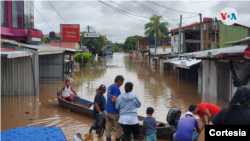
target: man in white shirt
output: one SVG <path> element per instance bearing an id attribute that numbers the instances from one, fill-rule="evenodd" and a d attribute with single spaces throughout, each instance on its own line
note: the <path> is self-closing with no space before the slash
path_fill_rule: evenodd
<path id="1" fill-rule="evenodd" d="M 73 100 L 70 94 L 71 90 L 75 95 L 76 97 L 81 98 L 78 96 L 77 95 L 72 86 L 70 86 L 70 81 L 68 80 L 66 80 L 65 85 L 63 85 L 59 93 L 58 99 L 59 97 L 60 99 L 62 95 L 62 99 L 66 100 L 70 102 L 73 102 Z M 62 92 L 63 90 L 63 94 Z"/>

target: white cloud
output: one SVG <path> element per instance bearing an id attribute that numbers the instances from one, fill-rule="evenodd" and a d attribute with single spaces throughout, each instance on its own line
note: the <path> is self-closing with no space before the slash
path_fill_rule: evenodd
<path id="1" fill-rule="evenodd" d="M 115 41 L 120 43 L 124 42 L 127 37 L 135 35 L 140 35 L 144 36 L 144 27 L 145 23 L 150 21 L 146 18 L 134 17 L 146 22 L 134 19 L 116 11 L 97 1 L 85 1 L 88 3 L 97 8 L 101 10 L 100 11 L 81 1 L 50 1 L 53 5 L 60 14 L 68 23 L 72 23 L 81 24 L 81 31 L 86 31 L 86 27 L 88 26 L 94 27 L 95 31 L 106 35 L 109 40 Z M 238 13 L 239 17 L 239 23 L 250 27 L 250 23 L 248 19 L 250 18 L 247 14 L 250 13 L 250 7 L 249 9 L 250 2 L 228 2 L 222 1 L 218 2 L 214 1 L 209 2 L 193 1 L 152 1 L 160 5 L 178 10 L 191 12 L 196 13 L 202 13 L 202 17 L 210 17 L 214 18 L 215 16 L 219 19 L 220 13 L 222 9 L 226 7 L 230 7 L 235 8 Z M 65 23 L 59 16 L 51 6 L 48 1 L 34 1 L 35 6 L 55 32 L 60 32 L 60 23 Z M 162 14 L 162 15 L 170 17 L 174 19 L 179 19 L 181 13 L 183 18 L 193 16 L 193 14 L 182 13 L 170 10 L 156 5 L 146 1 L 137 1 L 140 3 Z M 144 16 L 150 17 L 152 14 L 131 1 L 117 1 L 113 0 L 114 2 L 127 8 L 131 10 L 130 11 L 119 6 L 113 3 L 108 1 L 103 1 L 106 3 L 123 10 L 128 12 L 134 11 Z M 35 28 L 42 30 L 44 34 L 48 34 L 51 30 L 51 29 L 41 17 L 35 9 Z M 188 24 L 195 22 L 199 22 L 199 16 L 183 20 L 183 25 Z M 164 17 L 164 19 L 170 23 L 171 29 L 177 27 L 177 22 Z M 105 13 L 101 12 L 105 10 Z"/>

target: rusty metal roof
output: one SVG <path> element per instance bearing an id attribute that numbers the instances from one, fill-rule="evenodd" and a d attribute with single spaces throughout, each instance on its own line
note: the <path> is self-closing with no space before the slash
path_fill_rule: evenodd
<path id="1" fill-rule="evenodd" d="M 209 59 L 218 59 L 231 56 L 233 57 L 238 56 L 244 56 L 244 50 L 248 47 L 246 46 L 234 46 L 232 47 L 228 47 L 216 49 L 201 51 L 196 52 L 188 53 L 181 54 L 181 56 L 187 56 L 192 58 Z"/>

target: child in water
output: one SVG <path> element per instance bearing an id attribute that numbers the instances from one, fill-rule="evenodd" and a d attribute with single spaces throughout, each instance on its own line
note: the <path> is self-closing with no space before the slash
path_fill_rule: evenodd
<path id="1" fill-rule="evenodd" d="M 157 124 L 155 118 L 153 117 L 152 116 L 154 112 L 154 109 L 152 107 L 148 107 L 146 112 L 147 116 L 147 117 L 144 118 L 143 123 L 143 128 L 147 129 L 146 130 L 146 141 L 156 141 L 156 137 L 157 129 L 156 131 Z"/>

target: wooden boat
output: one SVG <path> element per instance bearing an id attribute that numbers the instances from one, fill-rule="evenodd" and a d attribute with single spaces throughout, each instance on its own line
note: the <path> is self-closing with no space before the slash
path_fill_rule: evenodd
<path id="1" fill-rule="evenodd" d="M 61 99 L 58 99 L 60 105 L 65 108 L 70 109 L 70 110 L 81 114 L 94 119 L 93 113 L 93 109 L 90 109 L 90 108 L 94 103 L 84 99 L 80 98 L 74 97 L 74 102 L 69 102 L 60 98 Z M 162 122 L 158 122 L 158 121 L 156 122 L 160 125 L 157 128 L 157 138 L 171 140 L 173 139 L 173 134 L 175 131 L 175 127 L 168 124 Z M 138 116 L 140 129 L 140 133 L 143 135 L 145 135 L 145 130 L 142 125 L 144 117 L 140 116 Z"/>

